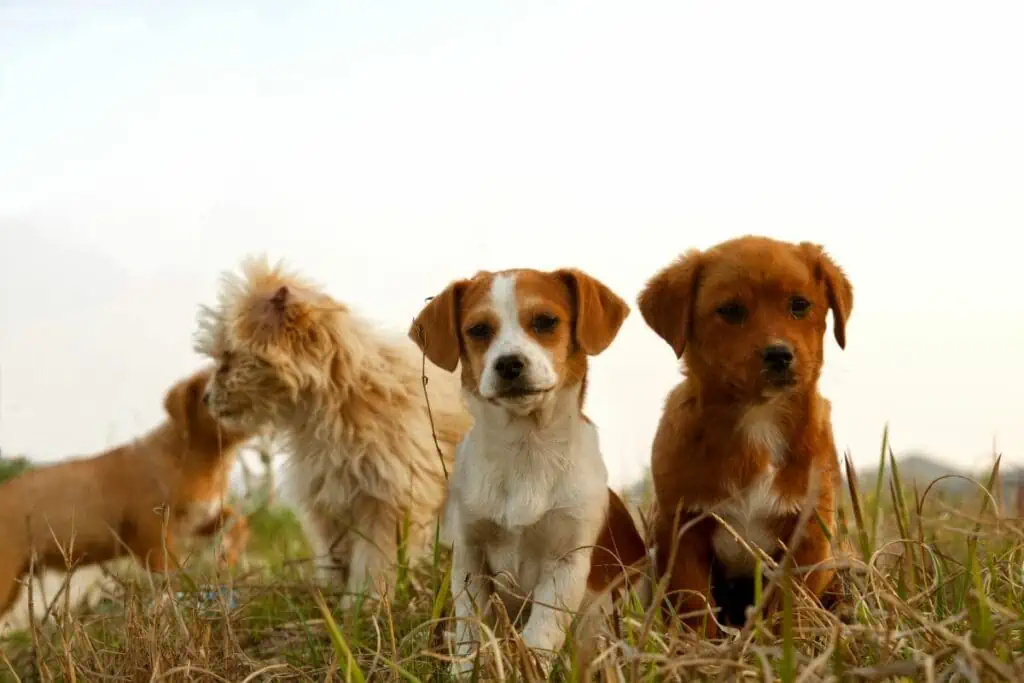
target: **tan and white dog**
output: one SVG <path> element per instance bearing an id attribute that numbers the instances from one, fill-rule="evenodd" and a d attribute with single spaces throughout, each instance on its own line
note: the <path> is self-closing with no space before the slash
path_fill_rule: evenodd
<path id="1" fill-rule="evenodd" d="M 485 613 L 492 594 L 502 600 L 510 617 L 529 611 L 521 633 L 525 645 L 541 657 L 561 648 L 572 614 L 591 601 L 585 599 L 606 590 L 622 571 L 646 559 L 644 543 L 622 501 L 607 487 L 607 473 L 599 447 L 597 429 L 582 412 L 587 380 L 588 355 L 598 355 L 610 345 L 629 312 L 629 306 L 609 288 L 581 271 L 570 269 L 547 272 L 521 269 L 481 273 L 468 280 L 457 280 L 429 302 L 415 320 L 409 333 L 432 362 L 453 372 L 461 361 L 462 391 L 475 422 L 458 446 L 445 515 L 446 530 L 454 546 L 452 590 L 455 601 L 457 651 L 456 674 L 473 669 L 472 648 L 478 634 L 476 608 Z"/>

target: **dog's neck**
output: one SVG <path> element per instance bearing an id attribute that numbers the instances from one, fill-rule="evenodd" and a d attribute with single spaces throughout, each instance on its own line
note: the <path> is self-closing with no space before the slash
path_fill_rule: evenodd
<path id="1" fill-rule="evenodd" d="M 731 427 L 744 451 L 748 449 L 765 454 L 773 466 L 781 466 L 789 460 L 791 455 L 790 444 L 796 443 L 807 430 L 817 429 L 819 421 L 815 407 L 820 398 L 816 390 L 786 392 L 752 401 L 739 400 L 731 396 L 721 396 L 716 392 L 704 390 L 694 382 L 694 395 L 702 420 Z"/>

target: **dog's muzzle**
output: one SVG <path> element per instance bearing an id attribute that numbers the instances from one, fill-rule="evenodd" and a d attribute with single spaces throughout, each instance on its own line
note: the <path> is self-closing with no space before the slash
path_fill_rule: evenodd
<path id="1" fill-rule="evenodd" d="M 795 361 L 795 356 L 790 345 L 783 343 L 773 343 L 766 346 L 761 352 L 762 366 L 762 374 L 773 387 L 782 388 L 790 386 L 795 383 L 793 368 Z"/>

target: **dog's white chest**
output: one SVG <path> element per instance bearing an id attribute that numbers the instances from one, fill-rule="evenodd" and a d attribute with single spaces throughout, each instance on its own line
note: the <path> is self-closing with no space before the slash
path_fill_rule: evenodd
<path id="1" fill-rule="evenodd" d="M 771 468 L 744 490 L 735 492 L 732 498 L 716 507 L 715 511 L 732 530 L 719 525 L 713 534 L 712 541 L 715 554 L 730 574 L 749 574 L 754 571 L 756 559 L 751 551 L 759 548 L 770 555 L 777 549 L 777 535 L 770 525 L 773 518 L 793 512 L 792 508 L 774 492 L 775 469 Z M 747 549 L 736 539 L 736 535 L 740 536 L 752 550 Z"/>
<path id="2" fill-rule="evenodd" d="M 532 451 L 525 449 L 517 453 L 510 449 L 508 454 L 499 452 L 497 456 L 475 459 L 472 466 L 468 465 L 472 458 L 471 443 L 464 442 L 456 458 L 463 457 L 463 463 L 457 463 L 458 495 L 469 519 L 485 519 L 510 532 L 537 524 L 546 513 L 554 507 L 559 497 L 559 473 L 542 467 L 544 442 L 534 446 Z"/>

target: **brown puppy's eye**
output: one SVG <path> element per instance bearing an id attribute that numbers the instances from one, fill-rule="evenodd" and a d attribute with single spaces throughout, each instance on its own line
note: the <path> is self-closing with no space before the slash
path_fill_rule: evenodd
<path id="1" fill-rule="evenodd" d="M 716 309 L 716 313 L 729 324 L 739 324 L 746 318 L 747 310 L 743 305 L 737 302 L 731 302 L 720 306 Z"/>
<path id="2" fill-rule="evenodd" d="M 811 302 L 802 296 L 793 296 L 790 300 L 789 305 L 790 311 L 794 318 L 801 319 L 805 317 L 811 308 Z"/>
<path id="3" fill-rule="evenodd" d="M 531 327 L 538 333 L 548 333 L 553 331 L 557 326 L 559 322 L 559 318 L 546 314 L 538 314 L 531 320 Z"/>
<path id="4" fill-rule="evenodd" d="M 489 324 L 481 322 L 470 327 L 467 331 L 469 337 L 479 340 L 485 340 L 491 335 L 492 329 Z"/>

